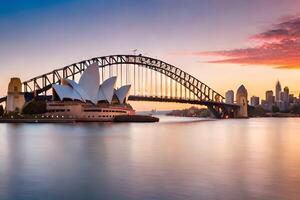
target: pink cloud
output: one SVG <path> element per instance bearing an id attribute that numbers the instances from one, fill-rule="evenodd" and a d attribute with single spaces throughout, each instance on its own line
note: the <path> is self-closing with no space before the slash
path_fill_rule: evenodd
<path id="1" fill-rule="evenodd" d="M 264 41 L 276 40 L 280 41 L 281 40 L 291 40 L 300 39 L 300 16 L 292 16 L 294 17 L 289 17 L 282 19 L 285 20 L 275 25 L 274 24 L 272 28 L 266 31 L 259 34 L 253 36 L 252 38 Z"/>
<path id="2" fill-rule="evenodd" d="M 218 60 L 209 61 L 209 63 L 234 63 L 238 64 L 259 65 L 264 65 L 282 69 L 300 69 L 300 15 L 295 17 L 290 17 L 274 25 L 269 29 L 261 33 L 251 36 L 251 39 L 259 40 L 260 44 L 254 47 L 249 48 L 226 50 L 219 51 L 201 52 L 189 52 L 190 55 L 204 56 L 202 55 L 221 56 L 225 58 Z"/>

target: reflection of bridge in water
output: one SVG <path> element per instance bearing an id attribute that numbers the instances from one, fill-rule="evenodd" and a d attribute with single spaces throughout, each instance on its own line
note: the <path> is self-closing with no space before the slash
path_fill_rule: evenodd
<path id="1" fill-rule="evenodd" d="M 140 55 L 113 55 L 109 56 L 98 57 L 76 63 L 33 78 L 27 81 L 23 82 L 23 91 L 27 96 L 42 95 L 47 95 L 53 84 L 59 83 L 61 79 L 66 78 L 77 80 L 82 72 L 93 62 L 97 62 L 99 65 L 101 82 L 109 77 L 118 76 L 117 87 L 126 84 L 132 84 L 129 100 L 134 101 L 149 101 L 168 102 L 187 103 L 207 106 L 216 118 L 221 118 L 234 117 L 236 112 L 239 108 L 239 106 L 235 104 L 226 104 L 223 96 L 193 76 L 176 67 L 160 60 Z"/>

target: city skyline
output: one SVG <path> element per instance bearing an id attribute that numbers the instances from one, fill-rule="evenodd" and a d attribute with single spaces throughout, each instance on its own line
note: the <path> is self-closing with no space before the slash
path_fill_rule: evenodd
<path id="1" fill-rule="evenodd" d="M 227 1 L 190 1 L 186 2 L 178 1 L 153 1 L 147 2 L 125 1 L 113 1 L 109 2 L 101 1 L 48 1 L 29 1 L 25 2 L 17 1 L 4 1 L 3 6 L 0 10 L 0 23 L 3 29 L 0 33 L 0 63 L 3 77 L 0 81 L 0 94 L 5 95 L 10 77 L 19 76 L 23 81 L 32 77 L 78 61 L 97 56 L 123 53 L 132 54 L 132 49 L 138 49 L 141 54 L 159 58 L 183 69 L 209 85 L 222 94 L 231 88 L 236 92 L 237 88 L 243 83 L 248 90 L 249 97 L 255 95 L 263 98 L 265 90 L 272 89 L 274 82 L 278 79 L 290 86 L 290 91 L 298 91 L 300 87 L 299 80 L 300 71 L 293 65 L 288 65 L 287 69 L 275 69 L 276 65 L 276 57 L 270 57 L 269 52 L 265 52 L 270 58 L 254 62 L 245 56 L 245 52 L 252 51 L 254 58 L 262 47 L 270 48 L 267 44 L 279 41 L 280 45 L 298 50 L 299 46 L 298 23 L 300 6 L 295 0 L 277 1 L 261 1 L 243 2 L 231 0 Z M 277 30 L 287 28 L 292 30 L 288 37 Z M 298 65 L 298 60 L 287 54 L 287 58 Z M 295 41 L 291 44 L 282 41 L 287 40 Z M 277 65 L 282 66 L 290 63 L 279 63 Z M 294 26 L 283 26 L 282 23 L 287 24 Z M 293 51 L 295 57 L 300 55 Z M 226 57 L 223 59 L 219 59 L 221 55 Z M 269 12 L 264 12 L 266 8 Z"/>
<path id="2" fill-rule="evenodd" d="M 256 95 L 249 96 L 248 100 L 248 104 L 256 108 L 261 108 L 266 112 L 289 112 L 294 109 L 298 107 L 300 104 L 300 95 L 299 91 L 295 96 L 294 93 L 290 91 L 289 86 L 280 84 L 282 83 L 278 79 L 274 85 L 274 89 L 270 89 L 265 91 L 265 96 L 263 97 L 262 98 Z M 229 90 L 225 93 L 226 103 L 231 104 L 237 103 L 236 102 L 235 93 L 233 90 Z"/>

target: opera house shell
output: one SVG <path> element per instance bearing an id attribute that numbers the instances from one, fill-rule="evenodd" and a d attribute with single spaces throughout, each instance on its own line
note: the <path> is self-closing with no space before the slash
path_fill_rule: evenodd
<path id="1" fill-rule="evenodd" d="M 58 97 L 61 101 L 66 100 L 76 100 L 84 102 L 90 102 L 96 105 L 98 102 L 102 102 L 104 101 L 111 104 L 114 96 L 116 96 L 120 104 L 125 103 L 130 90 L 131 85 L 126 85 L 119 88 L 119 89 L 115 90 L 116 80 L 117 82 L 117 77 L 112 77 L 106 80 L 99 86 L 100 78 L 98 65 L 97 63 L 93 63 L 85 70 L 80 79 L 78 84 L 74 80 L 64 79 L 61 81 L 61 85 L 53 85 L 53 91 Z"/>
<path id="2" fill-rule="evenodd" d="M 111 77 L 106 80 L 99 86 L 100 80 L 99 67 L 97 63 L 93 63 L 84 71 L 78 83 L 72 80 L 66 79 L 61 80 L 61 84 L 55 84 L 52 86 L 53 90 L 53 95 L 54 101 L 48 102 L 47 105 L 47 113 L 46 117 L 55 117 L 59 118 L 62 117 L 75 118 L 84 121 L 111 121 L 117 115 L 130 115 L 135 114 L 135 112 L 130 105 L 126 103 L 129 93 L 131 85 L 125 85 L 116 90 L 115 88 L 117 77 Z"/>

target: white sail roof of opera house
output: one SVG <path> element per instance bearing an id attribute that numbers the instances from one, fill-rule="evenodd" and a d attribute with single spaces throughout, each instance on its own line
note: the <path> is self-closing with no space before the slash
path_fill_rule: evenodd
<path id="1" fill-rule="evenodd" d="M 99 68 L 98 63 L 95 62 L 88 67 L 87 68 L 82 75 L 79 81 L 79 85 L 86 93 L 89 98 L 90 101 L 96 104 L 98 101 L 97 96 L 98 98 L 98 90 L 100 82 Z"/>
<path id="2" fill-rule="evenodd" d="M 126 101 L 126 97 L 128 96 L 131 86 L 132 85 L 125 85 L 119 88 L 119 89 L 115 91 L 115 93 L 120 103 L 124 103 Z"/>
<path id="3" fill-rule="evenodd" d="M 80 95 L 82 101 L 90 100 L 90 98 L 80 85 L 78 84 L 73 80 L 68 79 L 64 79 L 64 82 L 76 92 Z"/>
<path id="4" fill-rule="evenodd" d="M 60 98 L 61 100 L 65 99 L 78 100 L 82 100 L 81 96 L 74 90 L 71 87 L 63 85 L 53 85 L 53 89 L 55 90 L 57 94 Z"/>
<path id="5" fill-rule="evenodd" d="M 58 96 L 60 100 L 68 99 L 75 100 L 79 100 L 84 102 L 89 101 L 96 104 L 100 101 L 106 101 L 111 104 L 114 94 L 116 95 L 120 103 L 124 103 L 129 92 L 131 86 L 127 85 L 123 86 L 117 90 L 114 89 L 116 84 L 117 76 L 111 77 L 106 80 L 99 86 L 100 78 L 99 71 L 99 67 L 97 63 L 93 63 L 84 71 L 78 83 L 72 80 L 68 79 L 64 79 L 61 81 L 61 85 L 54 84 L 52 88 Z"/>
<path id="6" fill-rule="evenodd" d="M 115 76 L 106 80 L 100 85 L 98 93 L 98 101 L 105 100 L 107 100 L 110 104 L 112 101 L 112 99 L 114 94 L 114 90 L 117 79 L 117 77 Z"/>

